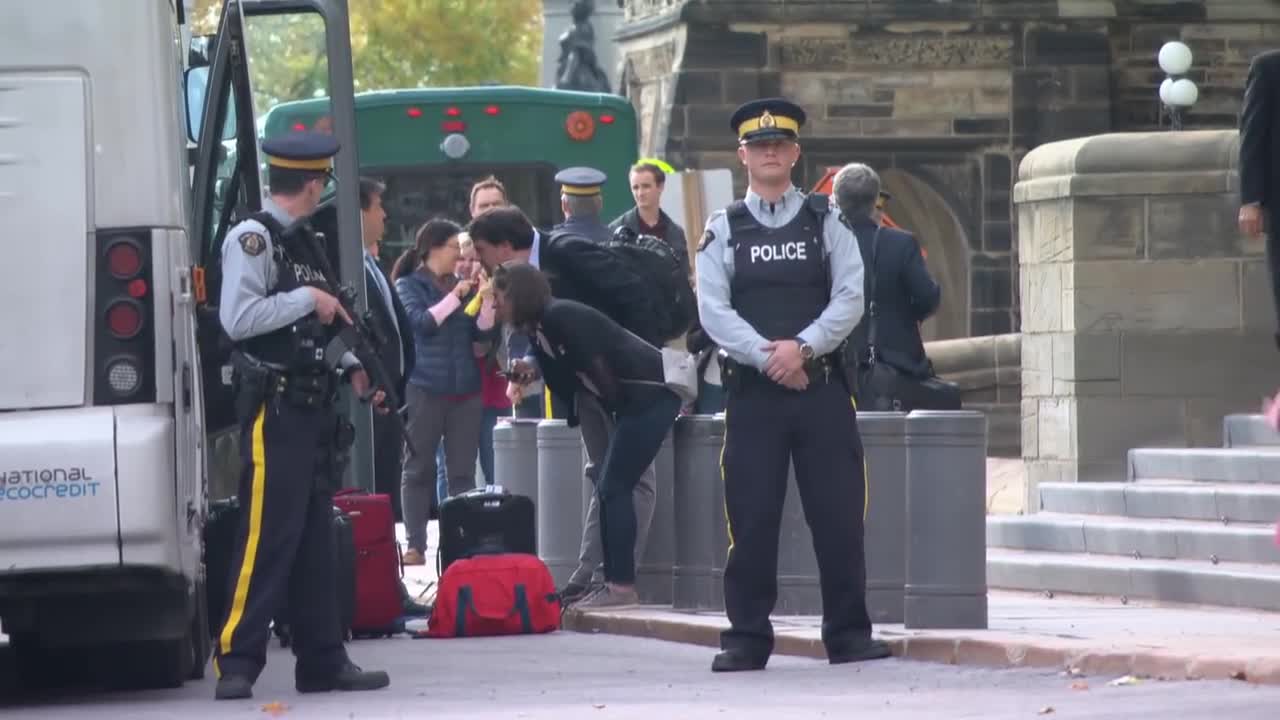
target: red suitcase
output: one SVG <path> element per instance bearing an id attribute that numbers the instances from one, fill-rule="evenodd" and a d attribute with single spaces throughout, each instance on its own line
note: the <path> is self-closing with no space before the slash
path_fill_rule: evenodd
<path id="1" fill-rule="evenodd" d="M 400 620 L 403 614 L 401 577 L 403 570 L 395 534 L 395 525 L 390 497 L 385 494 L 374 494 L 356 488 L 335 492 L 334 504 L 348 514 L 352 523 L 355 551 L 356 597 L 352 636 L 391 635 L 401 630 Z"/>

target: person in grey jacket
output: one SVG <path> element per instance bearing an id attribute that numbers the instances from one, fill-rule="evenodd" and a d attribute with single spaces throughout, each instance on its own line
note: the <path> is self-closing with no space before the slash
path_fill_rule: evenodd
<path id="1" fill-rule="evenodd" d="M 635 207 L 617 218 L 609 225 L 609 229 L 615 232 L 622 227 L 626 227 L 638 233 L 655 236 L 667 243 L 684 264 L 688 273 L 693 274 L 689 261 L 686 236 L 683 228 L 671 219 L 660 207 L 666 176 L 662 169 L 654 164 L 641 162 L 630 170 L 630 186 L 636 203 Z"/>

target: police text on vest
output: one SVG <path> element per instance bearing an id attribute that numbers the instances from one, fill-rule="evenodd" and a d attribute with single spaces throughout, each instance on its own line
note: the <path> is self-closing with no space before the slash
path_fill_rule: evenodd
<path id="1" fill-rule="evenodd" d="M 758 261 L 769 262 L 784 260 L 807 260 L 807 242 L 786 242 L 779 245 L 755 245 L 750 248 L 750 260 L 753 264 Z"/>

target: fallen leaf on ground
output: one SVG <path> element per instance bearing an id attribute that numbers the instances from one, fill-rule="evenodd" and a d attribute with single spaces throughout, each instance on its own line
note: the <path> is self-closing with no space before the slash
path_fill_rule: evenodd
<path id="1" fill-rule="evenodd" d="M 261 707 L 262 712 L 266 713 L 274 717 L 278 717 L 285 714 L 289 708 L 287 705 L 277 701 L 265 704 Z"/>
<path id="2" fill-rule="evenodd" d="M 1038 711 L 1038 715 L 1045 715 L 1054 713 L 1055 709 L 1051 706 L 1045 706 Z"/>
<path id="3" fill-rule="evenodd" d="M 1136 685 L 1141 683 L 1141 679 L 1132 675 L 1127 675 L 1108 682 L 1108 685 L 1113 687 L 1122 686 Z"/>
<path id="4" fill-rule="evenodd" d="M 1077 681 L 1070 684 L 1070 689 L 1075 690 L 1088 690 L 1089 686 L 1087 682 Z"/>
<path id="5" fill-rule="evenodd" d="M 603 709 L 607 706 L 604 704 L 593 704 L 593 708 L 598 709 Z"/>

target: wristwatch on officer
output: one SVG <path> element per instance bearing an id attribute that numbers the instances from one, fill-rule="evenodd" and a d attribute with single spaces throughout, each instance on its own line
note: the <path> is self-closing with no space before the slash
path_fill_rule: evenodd
<path id="1" fill-rule="evenodd" d="M 815 352 L 812 346 L 797 336 L 794 341 L 798 344 L 802 359 L 807 362 L 813 360 L 815 356 Z"/>

